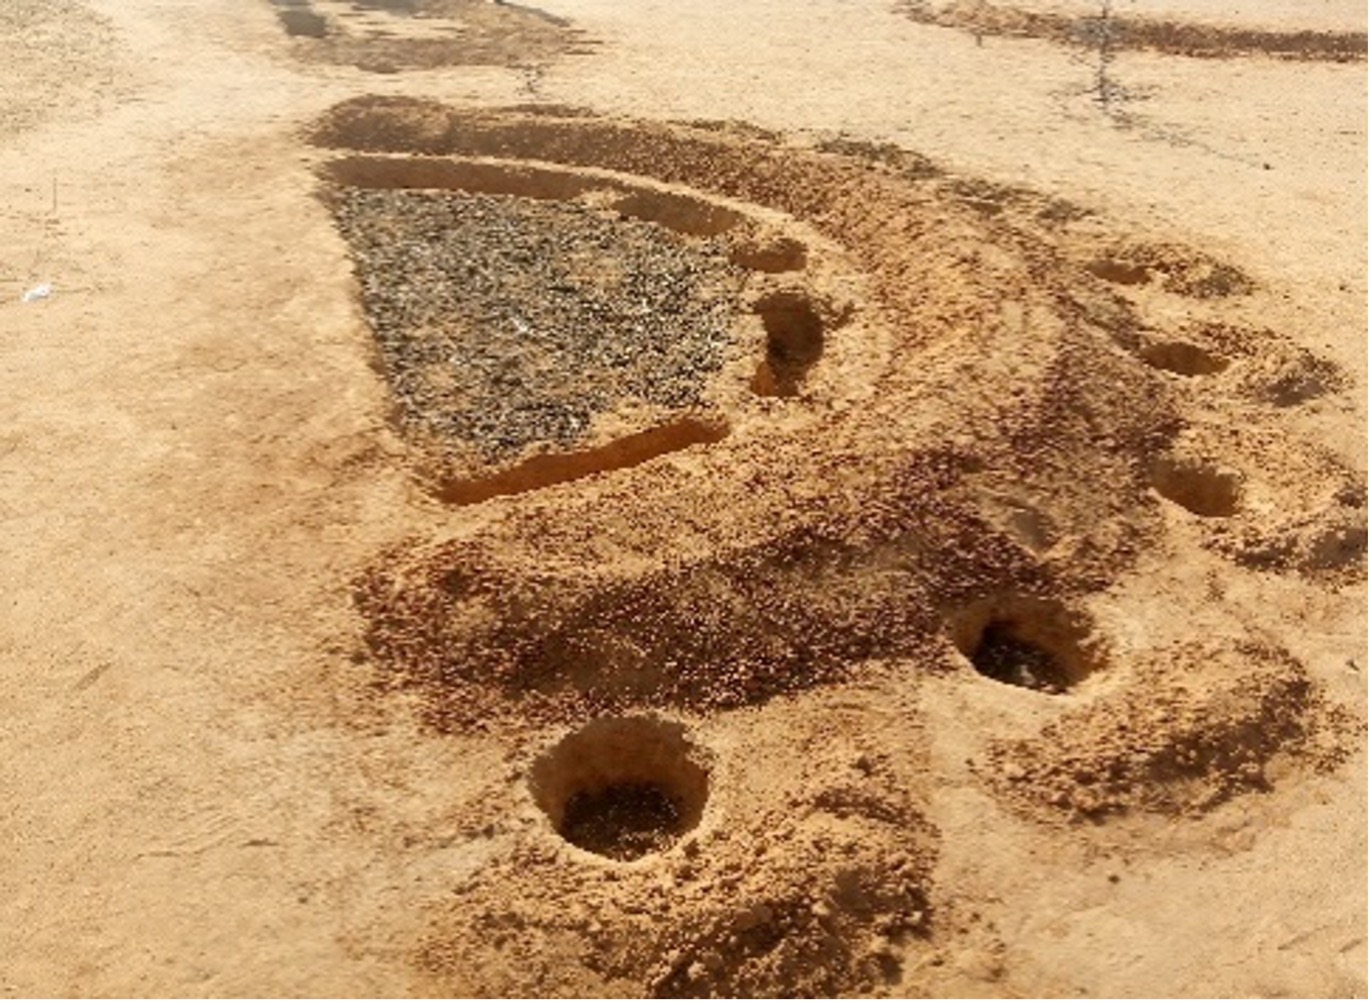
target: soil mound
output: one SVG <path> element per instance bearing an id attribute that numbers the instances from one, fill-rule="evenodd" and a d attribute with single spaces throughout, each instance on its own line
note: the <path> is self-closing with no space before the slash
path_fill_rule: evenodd
<path id="1" fill-rule="evenodd" d="M 1287 653 L 1253 642 L 1230 644 L 1210 642 L 1158 652 L 1153 661 L 1133 666 L 1148 684 L 1125 690 L 1050 724 L 1036 738 L 995 744 L 988 758 L 987 777 L 996 790 L 1029 811 L 1095 819 L 1140 810 L 1175 815 L 1204 811 L 1240 793 L 1269 789 L 1273 760 L 1296 755 L 1327 769 L 1341 761 L 1350 722 L 1328 708 L 1300 664 Z"/>
<path id="2" fill-rule="evenodd" d="M 1346 62 L 1366 60 L 1367 40 L 1365 32 L 1297 30 L 1277 31 L 1231 27 L 1107 13 L 1074 15 L 1056 11 L 1034 10 L 979 0 L 905 0 L 900 9 L 913 21 L 961 29 L 980 35 L 1039 38 L 1065 45 L 1107 50 L 1137 49 L 1198 58 L 1237 58 L 1263 55 L 1288 60 Z"/>
<path id="3" fill-rule="evenodd" d="M 623 424 L 564 433 L 488 412 L 490 430 L 431 424 L 460 448 L 508 441 L 517 457 L 447 462 L 448 485 L 502 483 L 520 490 L 437 494 L 480 515 L 380 555 L 355 591 L 379 685 L 412 695 L 424 722 L 441 733 L 563 734 L 562 742 L 663 714 L 701 728 L 778 707 L 818 728 L 829 697 L 875 685 L 898 704 L 914 679 L 957 674 L 1063 708 L 1066 716 L 1019 743 L 993 744 L 978 769 L 988 790 L 1035 818 L 1099 819 L 1136 811 L 1186 815 L 1267 786 L 1272 761 L 1312 770 L 1336 763 L 1342 731 L 1302 665 L 1255 634 L 1212 648 L 1148 650 L 1097 625 L 1090 608 L 1161 547 L 1205 547 L 1238 565 L 1332 581 L 1365 561 L 1365 504 L 1356 476 L 1278 427 L 1279 403 L 1254 391 L 1291 351 L 1283 339 L 1219 320 L 1263 294 L 1259 282 L 1205 250 L 1102 231 L 1096 220 L 1028 192 L 986 185 L 863 148 L 809 148 L 738 130 L 606 120 L 571 111 L 463 112 L 424 102 L 369 97 L 337 106 L 311 132 L 339 155 L 320 172 L 332 205 L 386 207 L 359 230 L 344 215 L 377 338 L 417 351 L 432 335 L 422 281 L 400 311 L 367 285 L 401 201 L 457 213 L 435 233 L 405 224 L 414 261 L 457 259 L 449 235 L 469 225 L 536 229 L 566 263 L 581 243 L 558 233 L 605 232 L 603 271 L 628 273 L 643 247 L 688 289 L 677 347 L 710 340 L 725 361 L 693 367 L 688 400 L 672 399 L 679 369 L 630 367 L 663 405 L 705 401 L 728 432 L 608 466 L 595 460 L 622 444 Z M 824 773 L 745 805 L 746 768 L 662 766 L 684 746 L 661 736 L 607 759 L 658 764 L 556 783 L 531 763 L 538 822 L 462 894 L 479 918 L 460 930 L 441 917 L 420 961 L 444 986 L 472 993 L 828 994 L 879 989 L 940 911 L 931 874 L 939 837 L 921 818 L 915 774 L 821 759 Z M 479 363 L 500 325 L 466 305 L 471 341 L 442 342 L 480 378 L 467 395 L 501 393 Z M 577 310 L 515 277 L 497 301 L 554 329 Z M 632 310 L 615 300 L 604 329 L 632 327 Z M 540 480 L 528 470 L 539 461 L 570 475 Z M 555 910 L 575 889 L 586 913 Z M 419 477 L 436 447 L 416 442 Z M 599 761 L 591 741 L 573 758 Z"/>

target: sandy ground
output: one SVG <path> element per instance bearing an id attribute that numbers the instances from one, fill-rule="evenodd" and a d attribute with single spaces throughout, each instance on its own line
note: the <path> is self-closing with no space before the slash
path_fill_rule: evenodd
<path id="1" fill-rule="evenodd" d="M 546 23 L 469 22 L 498 36 L 483 64 L 368 72 L 288 38 L 267 2 L 16 0 L 0 38 L 19 57 L 0 68 L 0 585 L 0 797 L 0 990 L 9 995 L 293 995 L 775 993 L 1355 996 L 1366 994 L 1366 64 L 1122 53 L 1109 69 L 1125 94 L 1107 115 L 1093 101 L 1091 52 L 916 23 L 886 3 L 546 2 L 576 33 L 559 55 Z M 320 192 L 320 168 L 375 132 L 308 133 L 339 103 L 368 94 L 436 101 L 512 144 L 433 152 L 531 159 L 714 200 L 808 243 L 815 300 L 847 297 L 856 309 L 794 399 L 717 397 L 730 436 L 563 484 L 574 464 L 510 497 L 454 506 L 429 490 L 422 448 L 396 419 L 345 243 Z M 548 750 L 594 715 L 650 711 L 682 723 L 709 779 L 698 832 L 628 865 L 568 846 L 544 815 L 579 774 Z M 968 660 L 987 617 L 1001 617 L 1076 666 L 1059 696 L 977 675 Z M 1248 4 L 1241 27 L 1365 31 L 1364 6 Z M 645 623 L 675 639 L 681 675 L 632 685 L 602 673 L 652 647 Z M 914 150 L 937 169 L 924 178 L 815 148 L 838 137 Z M 1233 363 L 1209 382 L 1156 367 L 1156 344 L 1192 341 Z M 1156 456 L 1180 452 L 1244 485 L 1240 511 L 1198 481 L 1157 473 Z M 664 731 L 570 754 L 665 763 L 679 749 Z M 526 104 L 568 107 L 562 148 L 515 112 L 470 120 L 462 114 Z M 390 153 L 407 154 L 444 110 L 397 117 Z M 739 121 L 770 130 L 674 130 L 658 122 Z M 749 610 L 794 598 L 805 611 L 756 623 Z M 1038 210 L 1056 199 L 1093 215 L 1049 224 Z M 691 785 L 680 763 L 640 779 Z M 658 135 L 652 158 L 613 136 Z M 1212 275 L 1243 277 L 1210 295 Z M 56 294 L 20 302 L 41 281 Z"/>

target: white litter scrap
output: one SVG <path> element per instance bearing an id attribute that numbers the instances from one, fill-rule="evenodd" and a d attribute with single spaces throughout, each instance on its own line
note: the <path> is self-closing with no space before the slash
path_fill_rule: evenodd
<path id="1" fill-rule="evenodd" d="M 31 303 L 48 298 L 54 294 L 54 288 L 48 283 L 42 283 L 24 292 L 21 297 L 22 302 L 27 303 Z"/>

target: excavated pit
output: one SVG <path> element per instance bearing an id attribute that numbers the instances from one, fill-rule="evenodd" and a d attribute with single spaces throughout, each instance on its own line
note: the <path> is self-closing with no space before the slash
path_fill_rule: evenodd
<path id="1" fill-rule="evenodd" d="M 683 725 L 651 717 L 597 719 L 565 737 L 535 761 L 529 778 L 532 797 L 553 828 L 566 841 L 585 851 L 620 861 L 630 861 L 667 848 L 698 825 L 709 795 L 709 773 L 702 751 L 687 738 Z"/>
<path id="2" fill-rule="evenodd" d="M 766 357 L 759 367 L 753 383 L 754 391 L 763 396 L 791 397 L 798 394 L 807 374 L 822 356 L 825 342 L 825 323 L 807 297 L 796 292 L 778 292 L 768 295 L 756 303 L 754 308 L 766 331 Z"/>
<path id="3" fill-rule="evenodd" d="M 550 194 L 540 185 L 538 197 L 396 187 L 342 189 L 333 199 L 341 230 L 352 245 L 364 305 L 379 346 L 380 366 L 398 403 L 401 427 L 433 460 L 437 495 L 464 505 L 631 465 L 689 445 L 719 441 L 727 432 L 727 421 L 692 414 L 705 408 L 707 391 L 732 349 L 741 277 L 724 250 L 705 239 L 692 242 L 665 228 L 562 199 L 575 188 L 565 185 Z M 460 178 L 481 188 L 526 191 L 540 180 L 539 174 L 477 171 Z M 630 409 L 645 413 L 648 427 L 596 440 L 596 426 Z"/>

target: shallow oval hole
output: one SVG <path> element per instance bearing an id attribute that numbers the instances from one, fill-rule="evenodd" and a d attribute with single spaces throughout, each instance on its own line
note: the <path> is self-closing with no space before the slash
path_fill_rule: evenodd
<path id="1" fill-rule="evenodd" d="M 1087 265 L 1087 269 L 1096 276 L 1111 283 L 1123 285 L 1141 285 L 1149 281 L 1151 272 L 1146 266 L 1130 262 L 1107 258 L 1099 258 Z"/>
<path id="2" fill-rule="evenodd" d="M 796 395 L 807 373 L 821 357 L 824 349 L 824 322 L 807 297 L 797 292 L 777 292 L 764 297 L 755 304 L 755 311 L 762 321 L 767 335 L 766 357 L 760 365 L 753 382 L 753 390 L 760 395 L 788 397 Z"/>
<path id="3" fill-rule="evenodd" d="M 1213 354 L 1198 346 L 1185 342 L 1176 341 L 1151 344 L 1144 348 L 1141 353 L 1145 362 L 1155 368 L 1186 376 L 1200 376 L 1220 373 L 1228 367 L 1228 360 Z"/>
<path id="4" fill-rule="evenodd" d="M 1153 460 L 1149 472 L 1152 486 L 1161 496 L 1200 517 L 1229 517 L 1237 513 L 1241 492 L 1241 482 L 1238 475 L 1221 470 L 1200 460 L 1164 457 Z"/>
<path id="5" fill-rule="evenodd" d="M 664 850 L 699 823 L 709 793 L 709 774 L 704 753 L 686 737 L 683 725 L 648 716 L 597 719 L 562 739 L 534 762 L 529 785 L 535 802 L 561 837 L 581 849 L 616 860 L 627 861 Z"/>
<path id="6" fill-rule="evenodd" d="M 1098 652 L 1086 641 L 1090 630 L 1084 618 L 1056 601 L 1024 598 L 980 602 L 962 611 L 951 623 L 952 642 L 980 675 L 1001 683 L 1055 695 L 1069 692 L 1098 668 Z"/>
<path id="7" fill-rule="evenodd" d="M 739 212 L 690 196 L 652 190 L 636 190 L 618 199 L 612 204 L 612 208 L 623 215 L 658 224 L 677 232 L 691 236 L 710 237 L 719 235 L 738 225 L 744 218 Z"/>

